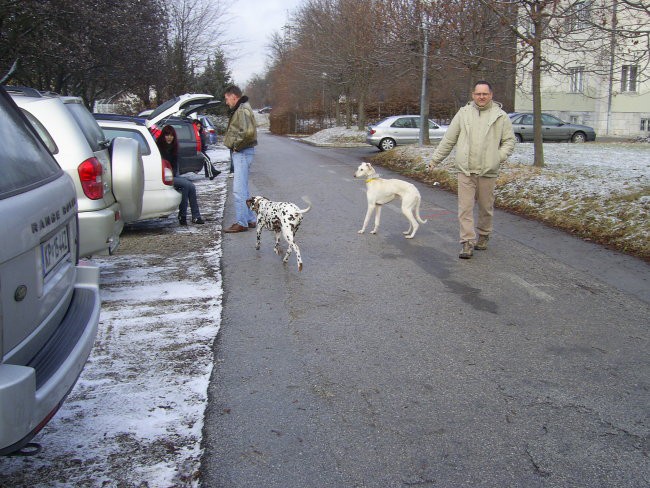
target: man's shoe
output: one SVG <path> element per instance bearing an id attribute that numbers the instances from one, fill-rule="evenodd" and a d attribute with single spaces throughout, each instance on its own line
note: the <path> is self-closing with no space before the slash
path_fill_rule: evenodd
<path id="1" fill-rule="evenodd" d="M 233 223 L 229 228 L 223 230 L 225 231 L 222 232 L 229 233 L 236 233 L 243 232 L 248 230 L 248 227 L 245 227 L 237 223 Z"/>
<path id="2" fill-rule="evenodd" d="M 188 226 L 187 221 L 185 217 L 180 217 L 180 216 L 178 217 L 179 225 L 184 226 Z"/>
<path id="3" fill-rule="evenodd" d="M 461 251 L 459 255 L 459 258 L 464 259 L 469 259 L 472 257 L 473 253 L 473 246 L 472 242 L 468 241 L 465 242 L 461 244 L 463 245 L 463 246 Z"/>
<path id="4" fill-rule="evenodd" d="M 253 229 L 256 228 L 257 224 L 255 221 L 250 221 L 252 222 L 248 222 L 248 227 L 249 229 Z"/>
<path id="5" fill-rule="evenodd" d="M 192 223 L 197 224 L 205 224 L 205 221 L 200 217 L 193 217 L 192 219 Z"/>
<path id="6" fill-rule="evenodd" d="M 486 235 L 480 234 L 477 242 L 474 246 L 475 251 L 476 250 L 487 250 L 488 247 L 489 235 Z"/>

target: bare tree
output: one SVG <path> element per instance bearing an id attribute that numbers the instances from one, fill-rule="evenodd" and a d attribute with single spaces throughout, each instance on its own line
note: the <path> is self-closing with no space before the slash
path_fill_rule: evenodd
<path id="1" fill-rule="evenodd" d="M 167 72 L 168 78 L 164 95 L 180 94 L 189 90 L 198 71 L 205 68 L 205 63 L 209 56 L 226 43 L 225 34 L 225 23 L 227 19 L 225 5 L 221 0 L 173 0 L 165 5 L 165 10 L 168 27 L 166 31 L 167 65 Z"/>

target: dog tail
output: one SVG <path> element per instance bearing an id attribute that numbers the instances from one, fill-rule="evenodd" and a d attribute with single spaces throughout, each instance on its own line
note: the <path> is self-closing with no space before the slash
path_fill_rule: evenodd
<path id="1" fill-rule="evenodd" d="M 423 220 L 420 215 L 420 204 L 421 198 L 418 198 L 416 207 L 415 212 L 416 220 L 417 218 L 418 222 L 422 224 L 427 223 L 427 219 Z"/>
<path id="2" fill-rule="evenodd" d="M 301 197 L 304 202 L 308 204 L 308 207 L 304 209 L 300 209 L 299 208 L 298 213 L 302 214 L 306 213 L 312 208 L 312 204 L 310 200 L 307 196 L 303 196 Z"/>

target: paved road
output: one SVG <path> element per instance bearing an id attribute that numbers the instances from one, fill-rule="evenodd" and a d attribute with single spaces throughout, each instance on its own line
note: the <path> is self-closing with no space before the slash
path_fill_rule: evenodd
<path id="1" fill-rule="evenodd" d="M 286 267 L 272 251 L 272 236 L 265 232 L 260 252 L 254 250 L 254 232 L 223 236 L 224 307 L 205 427 L 201 485 L 211 488 L 388 487 L 637 487 L 650 485 L 649 436 L 650 388 L 648 264 L 601 249 L 530 221 L 498 212 L 491 248 L 469 260 L 458 260 L 456 201 L 452 194 L 416 183 L 423 196 L 422 215 L 429 219 L 412 241 L 400 236 L 407 226 L 395 205 L 385 207 L 379 235 L 357 235 L 365 210 L 364 182 L 352 179 L 360 151 L 321 149 L 266 134 L 262 136 L 251 184 L 252 193 L 301 204 L 300 195 L 309 195 L 315 208 L 305 216 L 298 238 L 305 264 L 300 274 L 293 259 Z M 233 211 L 228 201 L 223 225 L 233 223 Z"/>

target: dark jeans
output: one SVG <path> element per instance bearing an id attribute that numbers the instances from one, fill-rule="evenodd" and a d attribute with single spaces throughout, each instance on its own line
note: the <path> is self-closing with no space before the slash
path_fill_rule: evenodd
<path id="1" fill-rule="evenodd" d="M 192 181 L 182 176 L 174 176 L 174 188 L 181 193 L 182 197 L 179 207 L 179 218 L 186 219 L 187 213 L 188 199 L 190 204 L 192 218 L 200 218 L 200 213 L 196 195 L 196 188 Z"/>

